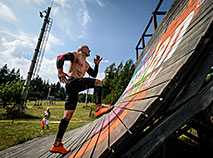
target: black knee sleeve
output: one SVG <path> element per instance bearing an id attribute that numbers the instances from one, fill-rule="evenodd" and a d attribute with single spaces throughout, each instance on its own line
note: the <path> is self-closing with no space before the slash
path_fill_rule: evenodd
<path id="1" fill-rule="evenodd" d="M 62 140 L 64 134 L 69 123 L 69 120 L 65 118 L 63 118 L 60 123 L 59 126 L 58 132 L 56 138 L 56 140 Z"/>
<path id="2" fill-rule="evenodd" d="M 99 85 L 94 87 L 94 91 L 95 103 L 100 105 L 101 103 L 102 87 L 102 86 Z"/>

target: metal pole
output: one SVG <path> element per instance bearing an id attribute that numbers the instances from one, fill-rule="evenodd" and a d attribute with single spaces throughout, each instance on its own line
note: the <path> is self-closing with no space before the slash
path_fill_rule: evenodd
<path id="1" fill-rule="evenodd" d="M 22 97 L 21 104 L 18 105 L 18 110 L 20 110 L 23 106 L 24 103 L 27 99 L 28 92 L 32 76 L 36 62 L 40 47 L 40 45 L 41 45 L 44 34 L 46 27 L 46 26 L 49 22 L 49 17 L 51 9 L 51 7 L 48 7 L 47 12 L 46 10 L 46 15 L 44 19 L 43 25 L 41 29 L 41 30 L 37 43 L 33 58 L 31 62 L 31 64 L 28 72 L 27 79 L 26 79 L 22 93 Z"/>
<path id="2" fill-rule="evenodd" d="M 154 12 L 152 13 L 152 17 L 154 28 L 155 31 L 157 28 L 157 24 L 156 13 Z"/>
<path id="3" fill-rule="evenodd" d="M 136 62 L 138 59 L 138 47 L 136 47 Z"/>
<path id="4" fill-rule="evenodd" d="M 85 107 L 89 106 L 87 105 L 88 101 L 88 97 L 89 89 L 87 89 L 86 92 L 85 103 Z"/>

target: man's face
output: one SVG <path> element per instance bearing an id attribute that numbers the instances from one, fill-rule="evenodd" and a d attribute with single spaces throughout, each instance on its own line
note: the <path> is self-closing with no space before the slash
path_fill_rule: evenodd
<path id="1" fill-rule="evenodd" d="M 87 57 L 90 56 L 90 51 L 88 47 L 86 46 L 82 48 L 82 52 L 85 53 L 85 54 Z"/>

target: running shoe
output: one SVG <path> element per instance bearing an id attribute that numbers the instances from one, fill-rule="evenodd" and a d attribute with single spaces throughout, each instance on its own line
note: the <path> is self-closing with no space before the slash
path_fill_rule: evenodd
<path id="1" fill-rule="evenodd" d="M 63 155 L 68 153 L 71 149 L 66 149 L 64 148 L 62 143 L 58 146 L 57 147 L 54 143 L 52 146 L 50 150 L 50 152 L 55 153 L 59 153 L 63 154 Z"/>
<path id="2" fill-rule="evenodd" d="M 109 106 L 111 105 L 105 105 L 103 104 L 99 107 L 98 108 L 95 112 L 96 119 L 97 118 L 98 118 L 102 116 L 102 115 L 107 113 L 111 111 L 114 107 L 113 105 Z"/>

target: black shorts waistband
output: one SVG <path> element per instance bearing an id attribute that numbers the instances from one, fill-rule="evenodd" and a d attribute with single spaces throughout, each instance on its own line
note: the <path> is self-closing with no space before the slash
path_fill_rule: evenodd
<path id="1" fill-rule="evenodd" d="M 68 77 L 68 79 L 69 81 L 77 78 L 73 77 Z"/>

